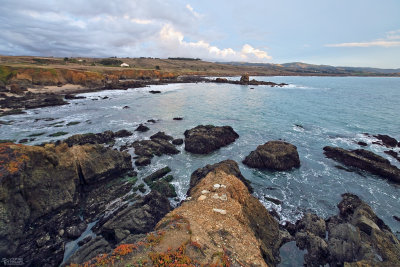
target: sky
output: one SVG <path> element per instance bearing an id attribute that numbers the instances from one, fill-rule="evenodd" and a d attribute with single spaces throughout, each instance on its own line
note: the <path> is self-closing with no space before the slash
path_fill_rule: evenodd
<path id="1" fill-rule="evenodd" d="M 400 68 L 400 0 L 248 0 L 244 1 L 230 0 L 63 0 L 0 0 L 0 54 L 67 57 L 176 57 L 192 57 L 210 61 L 233 61 L 267 63 L 301 62 L 339 66 L 352 66 L 390 68 Z"/>

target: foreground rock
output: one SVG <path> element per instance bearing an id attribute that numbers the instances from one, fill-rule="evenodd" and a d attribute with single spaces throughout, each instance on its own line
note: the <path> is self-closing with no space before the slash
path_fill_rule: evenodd
<path id="1" fill-rule="evenodd" d="M 114 260 L 121 266 L 141 264 L 143 266 L 159 266 L 164 263 L 170 266 L 198 266 L 203 265 L 208 266 L 212 265 L 219 266 L 275 266 L 279 260 L 278 250 L 280 245 L 278 224 L 259 201 L 251 195 L 247 187 L 241 180 L 241 174 L 236 172 L 238 165 L 232 161 L 224 161 L 209 168 L 209 172 L 194 183 L 190 190 L 190 200 L 183 202 L 181 206 L 166 215 L 157 225 L 155 231 L 133 244 L 125 243 L 124 248 L 128 252 L 120 256 L 121 247 L 117 247 L 114 251 L 102 258 L 103 262 L 110 262 Z M 95 258 L 86 264 L 100 264 L 99 260 Z"/>
<path id="2" fill-rule="evenodd" d="M 389 161 L 381 156 L 377 155 L 370 151 L 362 149 L 352 150 L 346 150 L 341 148 L 326 146 L 328 147 L 324 147 L 324 153 L 326 157 L 331 158 L 347 166 L 355 167 L 369 172 L 373 174 L 378 175 L 393 182 L 400 184 L 400 170 L 395 166 L 391 165 Z"/>
<path id="3" fill-rule="evenodd" d="M 207 154 L 212 152 L 220 148 L 228 145 L 234 142 L 240 136 L 229 126 L 200 125 L 196 127 L 189 130 L 186 130 L 184 134 L 185 138 L 185 150 L 192 153 L 199 154 Z"/>
<path id="4" fill-rule="evenodd" d="M 400 242 L 385 223 L 379 218 L 375 214 L 369 205 L 364 202 L 357 196 L 352 194 L 347 193 L 342 195 L 343 199 L 338 205 L 339 211 L 338 215 L 330 217 L 325 221 L 314 214 L 306 214 L 301 220 L 296 223 L 294 234 L 297 246 L 302 249 L 308 249 L 304 259 L 307 266 L 318 266 L 328 264 L 332 266 L 400 266 Z"/>
<path id="5" fill-rule="evenodd" d="M 270 141 L 262 145 L 258 146 L 256 150 L 251 152 L 243 161 L 243 163 L 252 168 L 265 169 L 276 171 L 282 171 L 289 170 L 293 168 L 300 168 L 300 162 L 299 155 L 297 151 L 297 147 L 289 143 L 281 141 Z"/>
<path id="6" fill-rule="evenodd" d="M 78 206 L 82 198 L 85 188 L 98 184 L 118 176 L 124 172 L 131 169 L 132 165 L 129 154 L 105 148 L 99 145 L 89 145 L 68 147 L 66 143 L 56 146 L 48 144 L 43 147 L 20 145 L 8 143 L 0 145 L 0 180 L 2 193 L 0 195 L 0 209 L 3 213 L 0 217 L 0 256 L 9 258 L 22 257 L 26 265 L 44 266 L 49 265 L 54 266 L 59 264 L 62 260 L 65 240 L 78 235 L 85 227 L 77 214 L 73 213 L 74 208 Z"/>

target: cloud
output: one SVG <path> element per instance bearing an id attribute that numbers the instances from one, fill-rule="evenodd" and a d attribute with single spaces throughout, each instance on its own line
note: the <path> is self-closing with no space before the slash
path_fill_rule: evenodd
<path id="1" fill-rule="evenodd" d="M 231 48 L 224 48 L 222 49 L 207 42 L 202 40 L 195 42 L 189 42 L 184 40 L 184 34 L 174 29 L 173 25 L 167 24 L 161 29 L 158 42 L 160 50 L 161 51 L 175 57 L 193 57 L 218 61 L 238 61 L 261 62 L 265 62 L 271 58 L 266 52 L 255 48 L 248 44 L 243 45 L 242 50 L 238 51 Z"/>
<path id="2" fill-rule="evenodd" d="M 66 56 L 80 56 L 103 57 L 113 56 L 124 57 L 137 57 L 142 56 L 163 57 L 176 56 L 193 57 L 218 61 L 243 61 L 264 62 L 271 58 L 266 52 L 246 44 L 236 50 L 232 48 L 220 48 L 207 41 L 207 36 L 200 34 L 200 25 L 204 16 L 196 12 L 192 6 L 179 0 L 172 0 L 168 1 L 160 0 L 143 1 L 139 0 L 89 0 L 85 1 L 75 0 L 43 0 L 39 1 L 31 0 L 3 0 L 0 6 L 0 54 L 13 55 Z"/>
<path id="3" fill-rule="evenodd" d="M 385 38 L 377 39 L 372 41 L 362 42 L 352 42 L 333 44 L 328 44 L 324 46 L 329 47 L 393 47 L 400 46 L 400 30 L 396 30 L 394 31 L 390 31 L 386 33 L 386 37 Z"/>

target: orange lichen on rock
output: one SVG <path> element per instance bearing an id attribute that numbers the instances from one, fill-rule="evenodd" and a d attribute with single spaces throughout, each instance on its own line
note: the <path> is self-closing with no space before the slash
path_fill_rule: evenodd
<path id="1" fill-rule="evenodd" d="M 17 149 L 22 146 L 20 145 L 9 143 L 2 143 L 4 144 L 0 144 L 0 179 L 5 176 L 11 174 L 11 175 L 16 173 L 23 167 L 25 163 L 29 158 L 26 154 Z"/>

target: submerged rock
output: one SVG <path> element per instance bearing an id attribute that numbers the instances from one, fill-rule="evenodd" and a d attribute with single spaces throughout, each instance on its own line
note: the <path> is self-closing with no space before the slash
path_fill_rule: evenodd
<path id="1" fill-rule="evenodd" d="M 185 150 L 192 153 L 199 154 L 207 154 L 212 152 L 220 148 L 228 145 L 234 142 L 240 136 L 229 126 L 200 125 L 196 127 L 185 131 Z"/>
<path id="2" fill-rule="evenodd" d="M 391 165 L 388 160 L 370 151 L 362 149 L 352 150 L 346 150 L 341 148 L 326 146 L 328 147 L 324 147 L 324 153 L 326 157 L 331 158 L 347 166 L 355 167 L 369 172 L 373 174 L 378 175 L 384 178 L 396 183 L 400 183 L 400 170 L 395 166 Z"/>
<path id="3" fill-rule="evenodd" d="M 148 128 L 148 127 L 142 124 L 141 124 L 134 130 L 137 131 L 141 132 L 145 132 L 151 129 Z"/>
<path id="4" fill-rule="evenodd" d="M 282 171 L 300 167 L 300 161 L 299 156 L 297 151 L 297 147 L 289 143 L 281 141 L 270 141 L 262 145 L 258 146 L 256 150 L 251 152 L 243 161 L 243 163 L 252 168 L 267 169 L 277 171 Z"/>

